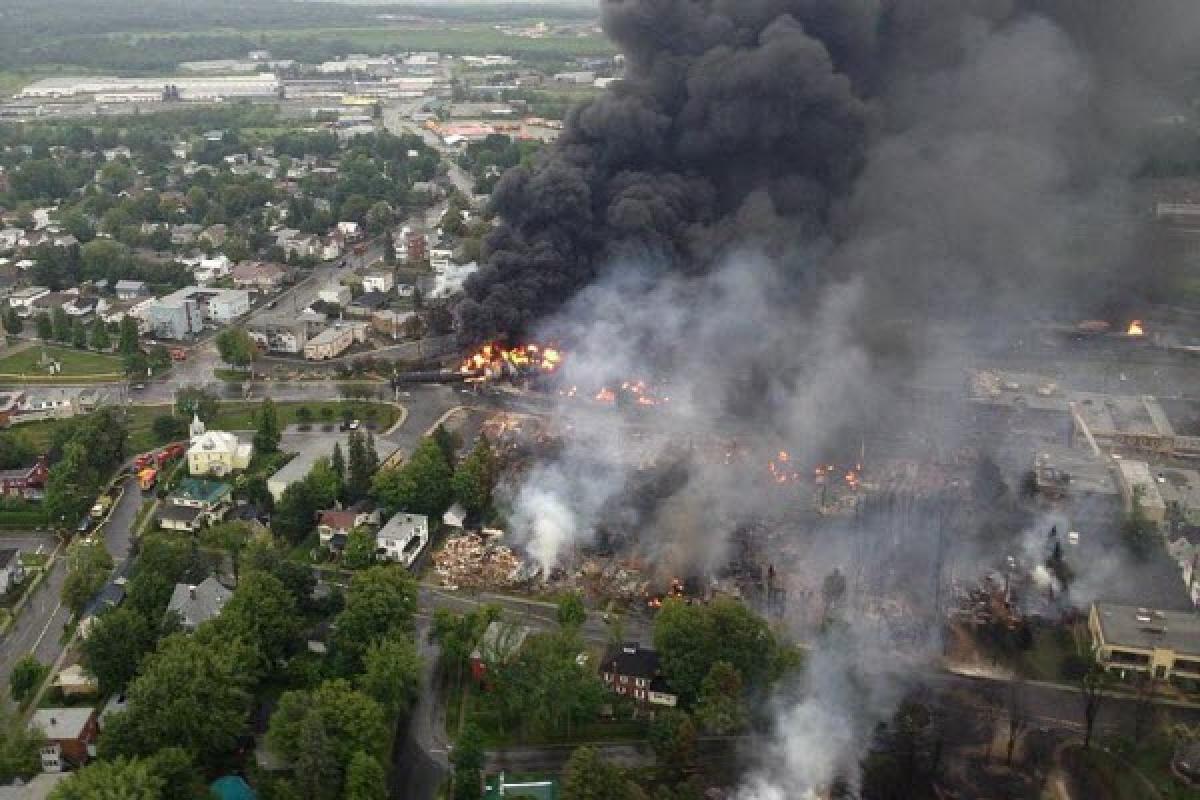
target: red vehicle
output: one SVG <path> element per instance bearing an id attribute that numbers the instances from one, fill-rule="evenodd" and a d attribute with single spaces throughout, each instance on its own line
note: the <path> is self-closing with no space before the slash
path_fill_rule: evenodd
<path id="1" fill-rule="evenodd" d="M 151 453 L 145 453 L 140 455 L 135 459 L 134 464 L 135 470 L 141 470 L 150 465 L 154 460 L 155 456 Z"/>
<path id="2" fill-rule="evenodd" d="M 170 349 L 170 356 L 173 361 L 187 361 L 187 351 L 183 348 L 175 347 Z"/>
<path id="3" fill-rule="evenodd" d="M 185 451 L 182 445 L 174 444 L 165 448 L 157 454 L 156 458 L 158 466 L 162 466 L 169 461 L 182 456 Z"/>

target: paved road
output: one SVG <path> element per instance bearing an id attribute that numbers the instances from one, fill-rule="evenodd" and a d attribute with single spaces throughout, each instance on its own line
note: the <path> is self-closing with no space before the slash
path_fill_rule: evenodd
<path id="1" fill-rule="evenodd" d="M 11 670 L 16 661 L 31 652 L 44 664 L 53 664 L 63 652 L 62 634 L 71 614 L 60 601 L 61 591 L 66 575 L 66 559 L 60 558 L 25 607 L 12 628 L 0 644 L 0 686 L 7 687 Z M 143 499 L 135 479 L 131 477 L 124 482 L 124 493 L 113 510 L 108 522 L 104 527 L 104 543 L 118 569 L 129 558 L 132 541 L 132 526 Z"/>
<path id="2" fill-rule="evenodd" d="M 411 120 L 411 115 L 422 101 L 417 102 L 405 102 L 386 107 L 383 114 L 383 124 L 386 130 L 394 134 L 409 134 L 421 137 L 427 145 L 439 152 L 447 169 L 447 176 L 453 185 L 463 193 L 468 200 L 472 200 L 474 193 L 474 182 L 470 175 L 460 168 L 455 161 L 455 154 L 447 148 L 440 138 L 431 131 L 418 125 Z"/>

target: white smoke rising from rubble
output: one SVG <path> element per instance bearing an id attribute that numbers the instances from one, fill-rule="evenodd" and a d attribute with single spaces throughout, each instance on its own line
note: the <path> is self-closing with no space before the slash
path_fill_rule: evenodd
<path id="1" fill-rule="evenodd" d="M 841 425 L 885 409 L 896 373 L 917 374 L 929 352 L 900 364 L 862 345 L 862 329 L 882 320 L 906 295 L 909 310 L 937 310 L 971 320 L 970 298 L 991 292 L 996 300 L 991 337 L 1000 338 L 1020 325 L 1029 308 L 1071 303 L 1070 285 L 1086 292 L 1088 270 L 1124 261 L 1130 250 L 1127 186 L 1111 142 L 1087 141 L 1087 156 L 1103 162 L 1079 181 L 1079 134 L 1099 90 L 1088 60 L 1052 22 L 1028 15 L 1004 26 L 973 20 L 958 32 L 965 58 L 957 66 L 909 81 L 889 99 L 907 112 L 869 147 L 863 173 L 838 214 L 839 241 L 818 241 L 787 255 L 789 271 L 760 254 L 731 254 L 719 269 L 700 278 L 666 274 L 654 262 L 616 264 L 542 327 L 541 336 L 572 343 L 562 378 L 582 386 L 610 385 L 623 379 L 654 380 L 668 387 L 672 401 L 652 417 L 656 434 L 711 430 L 733 386 L 745 384 L 747 368 L 772 364 L 754 410 L 738 422 L 795 450 L 801 463 L 833 442 Z M 820 793 L 839 777 L 854 781 L 875 724 L 888 718 L 936 648 L 917 646 L 912 663 L 900 664 L 886 641 L 886 623 L 850 616 L 845 636 L 818 640 L 807 664 L 800 698 L 780 697 L 775 724 L 736 795 L 737 800 L 790 800 Z M 561 458 L 536 467 L 513 492 L 512 534 L 547 571 L 593 537 L 600 513 L 619 498 L 638 462 L 665 456 L 666 444 L 629 440 L 620 414 L 565 405 L 561 412 L 573 421 Z M 697 468 L 689 477 L 689 487 L 730 517 L 751 509 L 762 496 L 737 476 Z M 710 563 L 723 530 L 714 524 L 676 548 L 692 552 L 701 565 Z M 1025 536 L 1026 554 L 1040 566 L 1047 527 L 1040 522 Z M 1092 578 L 1108 571 L 1092 568 L 1072 590 L 1076 599 L 1093 591 Z M 796 261 L 820 264 L 810 285 Z M 929 571 L 905 577 L 928 585 Z M 630 514 L 630 525 L 654 526 Z M 949 429 L 967 421 L 940 421 Z M 825 565 L 805 565 L 818 575 Z"/>

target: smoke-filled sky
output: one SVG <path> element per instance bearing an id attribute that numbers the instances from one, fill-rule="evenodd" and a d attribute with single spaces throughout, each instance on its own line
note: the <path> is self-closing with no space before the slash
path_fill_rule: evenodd
<path id="1" fill-rule="evenodd" d="M 864 426 L 884 418 L 903 435 L 953 449 L 967 422 L 946 415 L 931 425 L 902 417 L 892 405 L 897 386 L 919 383 L 925 371 L 969 367 L 972 350 L 1012 336 L 1031 317 L 1078 319 L 1135 299 L 1156 276 L 1139 258 L 1141 216 L 1131 191 L 1147 130 L 1189 107 L 1200 24 L 1200 3 L 1174 0 L 605 0 L 604 27 L 626 56 L 626 78 L 571 116 L 559 142 L 539 163 L 504 175 L 492 199 L 500 221 L 460 311 L 466 339 L 535 335 L 567 346 L 566 381 L 589 387 L 642 378 L 664 386 L 673 398 L 654 423 L 664 431 L 705 431 L 730 419 L 763 442 L 780 442 L 807 464 Z M 864 644 L 852 621 L 842 639 L 821 644 L 800 701 L 781 703 L 776 736 L 739 794 L 739 800 L 803 797 L 855 763 L 872 720 L 860 697 L 896 698 L 905 678 L 860 675 Z M 620 500 L 636 470 L 611 466 L 628 444 L 621 423 L 600 418 L 580 423 L 558 459 L 538 466 L 512 493 L 514 533 L 547 568 L 594 535 L 599 517 Z M 745 516 L 761 496 L 727 473 L 690 462 L 685 483 L 655 515 L 625 521 L 659 546 L 657 554 L 701 571 L 725 558 L 729 523 Z M 932 334 L 930 321 L 955 322 L 966 333 L 951 355 Z M 844 564 L 845 553 L 816 551 L 813 574 Z M 1044 533 L 1012 530 L 1015 552 Z M 884 698 L 869 710 L 886 716 L 893 704 Z M 906 535 L 932 537 L 917 521 Z M 908 577 L 928 583 L 928 564 Z"/>

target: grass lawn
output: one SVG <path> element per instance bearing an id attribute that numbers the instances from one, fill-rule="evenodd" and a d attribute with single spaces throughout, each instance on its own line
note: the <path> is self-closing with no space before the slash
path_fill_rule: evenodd
<path id="1" fill-rule="evenodd" d="M 27 379 L 50 378 L 45 369 L 38 364 L 44 352 L 62 365 L 62 371 L 55 378 L 74 378 L 101 375 L 121 375 L 123 371 L 120 359 L 115 356 L 63 347 L 35 345 L 17 353 L 0 358 L 0 375 L 15 375 Z"/>
<path id="2" fill-rule="evenodd" d="M 342 407 L 347 406 L 353 409 L 355 417 L 364 421 L 372 421 L 368 411 L 373 411 L 376 430 L 386 430 L 396 421 L 398 410 L 391 405 L 358 401 L 330 401 L 311 403 L 276 403 L 282 426 L 297 422 L 296 413 L 302 407 L 307 407 L 314 414 L 314 419 L 320 422 L 322 409 L 329 408 L 333 413 L 333 419 L 340 424 Z M 155 435 L 152 429 L 153 420 L 158 416 L 173 413 L 170 405 L 127 406 L 127 423 L 129 434 L 127 452 L 133 454 L 147 451 L 166 443 Z M 219 414 L 209 427 L 218 430 L 250 430 L 255 428 L 253 416 L 260 406 L 259 402 L 239 402 L 221 403 Z M 44 420 L 16 425 L 11 430 L 22 432 L 38 448 L 48 447 L 56 427 L 63 424 L 66 420 Z"/>

